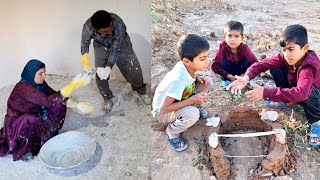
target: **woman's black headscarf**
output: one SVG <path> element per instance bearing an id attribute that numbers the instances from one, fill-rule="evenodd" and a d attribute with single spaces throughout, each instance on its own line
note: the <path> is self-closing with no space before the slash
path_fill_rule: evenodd
<path id="1" fill-rule="evenodd" d="M 46 82 L 45 81 L 41 84 L 36 84 L 34 80 L 36 72 L 40 69 L 43 68 L 45 68 L 45 64 L 39 60 L 33 59 L 26 64 L 21 75 L 21 81 L 19 82 L 26 82 L 30 83 L 38 90 L 42 92 L 47 95 L 48 95 L 48 86 Z"/>

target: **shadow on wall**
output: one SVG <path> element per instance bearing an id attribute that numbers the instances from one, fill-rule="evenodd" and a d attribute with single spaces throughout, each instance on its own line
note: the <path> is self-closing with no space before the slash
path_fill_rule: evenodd
<path id="1" fill-rule="evenodd" d="M 148 84 L 151 84 L 151 48 L 150 39 L 149 41 L 147 40 L 142 36 L 138 34 L 134 33 L 129 33 L 130 38 L 132 43 L 133 48 L 138 58 L 140 65 L 142 69 L 143 73 L 144 82 Z M 117 80 L 126 81 L 125 79 L 122 75 L 120 71 L 116 65 L 113 69 L 114 75 Z"/>

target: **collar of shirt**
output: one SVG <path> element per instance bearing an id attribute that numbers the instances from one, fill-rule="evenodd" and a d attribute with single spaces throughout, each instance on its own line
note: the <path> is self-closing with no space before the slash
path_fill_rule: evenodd
<path id="1" fill-rule="evenodd" d="M 230 46 L 224 41 L 223 43 L 224 49 L 225 47 L 228 51 L 228 53 L 232 54 L 236 54 L 240 52 L 243 46 L 243 43 L 242 43 L 238 46 L 237 51 L 236 53 L 232 53 Z"/>

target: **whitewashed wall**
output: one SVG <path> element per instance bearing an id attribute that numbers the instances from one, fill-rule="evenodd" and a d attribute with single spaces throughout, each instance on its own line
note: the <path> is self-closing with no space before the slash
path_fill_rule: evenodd
<path id="1" fill-rule="evenodd" d="M 0 15 L 0 88 L 10 84 L 14 84 L 20 80 L 21 71 L 28 60 L 34 58 L 39 59 L 46 63 L 48 74 L 67 75 L 74 75 L 81 72 L 80 51 L 81 32 L 83 24 L 94 12 L 101 9 L 118 14 L 122 18 L 126 25 L 133 44 L 134 49 L 138 57 L 143 70 L 145 82 L 150 84 L 151 80 L 151 74 L 150 70 L 151 62 L 151 32 L 150 28 L 151 24 L 150 13 L 150 0 L 50 0 L 1 0 Z M 92 45 L 90 46 L 90 62 L 93 67 L 94 64 L 94 55 Z"/>

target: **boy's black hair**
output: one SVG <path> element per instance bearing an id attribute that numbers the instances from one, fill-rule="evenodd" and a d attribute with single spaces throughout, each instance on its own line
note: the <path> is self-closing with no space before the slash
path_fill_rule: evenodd
<path id="1" fill-rule="evenodd" d="M 288 25 L 282 33 L 282 37 L 279 43 L 281 47 L 285 47 L 287 43 L 292 42 L 299 45 L 301 49 L 305 44 L 308 44 L 308 37 L 306 28 L 304 26 L 297 24 L 293 25 Z"/>
<path id="2" fill-rule="evenodd" d="M 230 21 L 224 26 L 224 36 L 226 35 L 228 31 L 232 30 L 236 30 L 240 31 L 240 32 L 243 37 L 244 32 L 244 28 L 242 24 L 240 22 L 236 21 L 232 21 L 234 20 Z"/>
<path id="3" fill-rule="evenodd" d="M 112 20 L 111 16 L 107 11 L 103 10 L 100 10 L 96 12 L 91 16 L 91 23 L 94 29 L 99 30 L 101 28 L 106 28 L 110 27 L 111 22 Z"/>
<path id="4" fill-rule="evenodd" d="M 208 51 L 210 47 L 209 43 L 202 37 L 195 34 L 190 34 L 186 35 L 182 35 L 177 44 L 178 52 L 181 60 L 183 60 L 183 58 L 186 58 L 191 61 L 200 53 L 206 51 Z"/>

